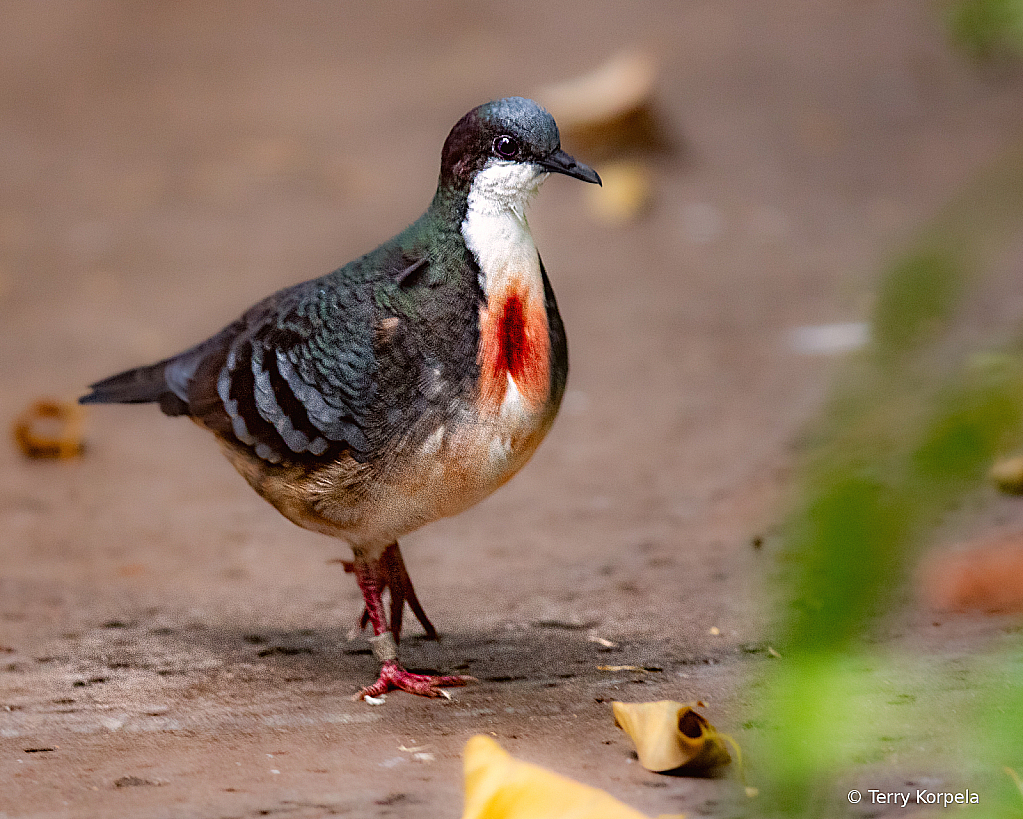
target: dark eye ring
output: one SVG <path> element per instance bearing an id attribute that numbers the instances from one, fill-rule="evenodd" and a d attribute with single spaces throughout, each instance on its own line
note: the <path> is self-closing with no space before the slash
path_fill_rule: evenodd
<path id="1" fill-rule="evenodd" d="M 503 135 L 497 137 L 494 141 L 493 148 L 496 154 L 505 159 L 509 159 L 513 158 L 519 153 L 520 147 L 518 141 L 512 137 L 507 135 Z"/>

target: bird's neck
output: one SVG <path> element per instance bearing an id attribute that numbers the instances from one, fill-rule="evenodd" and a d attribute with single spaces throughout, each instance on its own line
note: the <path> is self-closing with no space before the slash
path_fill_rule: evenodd
<path id="1" fill-rule="evenodd" d="M 525 205 L 531 191 L 500 184 L 501 180 L 486 179 L 482 186 L 478 176 L 469 193 L 461 231 L 467 246 L 477 261 L 484 300 L 480 310 L 480 336 L 478 358 L 480 369 L 480 402 L 484 410 L 500 411 L 510 390 L 532 407 L 538 408 L 548 400 L 550 389 L 550 339 L 544 288 L 539 256 L 525 217 Z"/>
<path id="2" fill-rule="evenodd" d="M 515 281 L 517 289 L 526 288 L 542 297 L 543 287 L 538 255 L 525 214 L 526 205 L 547 175 L 537 173 L 533 165 L 506 163 L 487 167 L 476 175 L 467 193 L 461 232 L 466 243 L 478 263 L 481 277 L 480 286 L 489 302 L 492 294 L 499 294 Z"/>

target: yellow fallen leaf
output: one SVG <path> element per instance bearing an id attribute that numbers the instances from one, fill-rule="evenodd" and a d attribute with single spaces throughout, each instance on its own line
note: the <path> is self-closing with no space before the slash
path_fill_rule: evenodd
<path id="1" fill-rule="evenodd" d="M 642 703 L 612 702 L 615 721 L 630 737 L 635 745 L 640 763 L 650 771 L 663 772 L 681 769 L 696 772 L 705 771 L 731 761 L 723 736 L 701 715 L 687 705 L 672 700 Z"/>
<path id="2" fill-rule="evenodd" d="M 477 735 L 468 740 L 464 753 L 465 789 L 465 805 L 462 819 L 648 819 L 645 815 L 625 805 L 599 789 L 573 781 L 538 766 L 516 759 L 502 749 L 496 741 L 487 736 Z M 658 819 L 684 819 L 679 817 L 662 816 Z"/>

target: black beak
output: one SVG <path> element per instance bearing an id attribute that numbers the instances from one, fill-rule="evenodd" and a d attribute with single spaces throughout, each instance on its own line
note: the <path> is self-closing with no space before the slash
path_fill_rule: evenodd
<path id="1" fill-rule="evenodd" d="M 559 149 L 545 159 L 538 162 L 542 167 L 551 172 L 561 173 L 586 182 L 602 185 L 599 175 L 590 167 L 577 161 L 563 150 Z"/>

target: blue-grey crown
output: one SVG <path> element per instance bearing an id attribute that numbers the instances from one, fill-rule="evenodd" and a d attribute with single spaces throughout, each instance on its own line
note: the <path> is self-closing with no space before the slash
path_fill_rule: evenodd
<path id="1" fill-rule="evenodd" d="M 514 135 L 522 138 L 539 152 L 548 153 L 557 149 L 560 145 L 560 134 L 553 116 L 544 108 L 534 101 L 523 97 L 508 97 L 483 104 L 476 109 L 480 118 L 498 129 L 503 129 Z"/>

